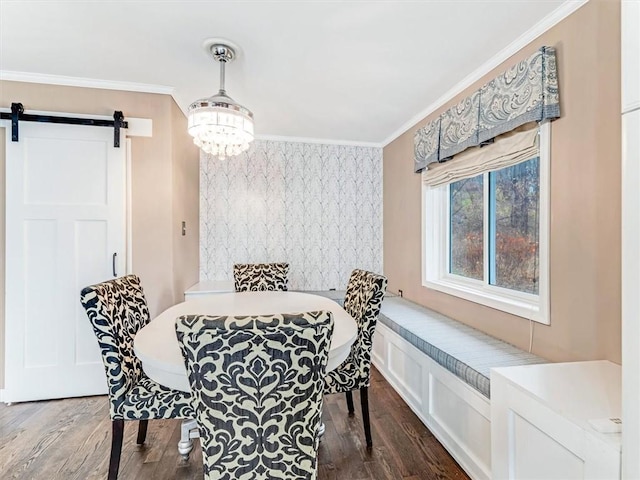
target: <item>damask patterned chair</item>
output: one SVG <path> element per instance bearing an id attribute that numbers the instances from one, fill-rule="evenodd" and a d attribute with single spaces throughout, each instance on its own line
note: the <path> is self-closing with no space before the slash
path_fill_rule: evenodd
<path id="1" fill-rule="evenodd" d="M 372 341 L 388 279 L 383 276 L 370 272 L 356 269 L 351 274 L 345 295 L 344 308 L 356 321 L 358 328 L 358 334 L 347 359 L 336 369 L 328 373 L 325 379 L 325 394 L 342 393 L 346 394 L 348 410 L 351 416 L 354 412 L 352 390 L 360 389 L 361 407 L 367 447 L 372 448 L 368 401 L 368 390 L 370 379 Z"/>
<path id="2" fill-rule="evenodd" d="M 146 438 L 147 424 L 149 419 L 195 418 L 189 394 L 169 389 L 151 380 L 143 373 L 139 359 L 135 355 L 133 349 L 133 341 L 137 332 L 151 320 L 143 290 L 138 277 L 133 274 L 84 288 L 81 293 L 81 302 L 86 311 L 97 338 L 106 372 L 110 405 L 110 416 L 112 420 L 112 440 L 108 479 L 117 479 L 118 473 L 125 420 L 139 420 L 137 440 L 137 444 L 143 444 Z"/>
<path id="3" fill-rule="evenodd" d="M 287 291 L 289 263 L 267 263 L 265 264 L 235 264 L 233 269 L 235 289 L 237 292 L 256 291 Z"/>
<path id="4" fill-rule="evenodd" d="M 176 333 L 188 372 L 202 448 L 205 478 L 209 480 L 254 479 L 316 479 L 316 459 L 324 380 L 334 321 L 330 312 L 319 311 L 297 314 L 239 317 L 188 315 L 177 318 Z"/>

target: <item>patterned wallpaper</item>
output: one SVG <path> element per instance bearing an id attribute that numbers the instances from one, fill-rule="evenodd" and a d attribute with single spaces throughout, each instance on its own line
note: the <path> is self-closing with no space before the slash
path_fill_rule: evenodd
<path id="1" fill-rule="evenodd" d="M 360 268 L 382 273 L 382 148 L 314 144 L 256 140 L 247 153 L 221 161 L 201 153 L 200 182 L 200 280 L 231 280 L 233 263 L 273 262 L 284 261 L 290 264 L 289 288 L 302 290 L 345 289 L 352 268 Z"/>

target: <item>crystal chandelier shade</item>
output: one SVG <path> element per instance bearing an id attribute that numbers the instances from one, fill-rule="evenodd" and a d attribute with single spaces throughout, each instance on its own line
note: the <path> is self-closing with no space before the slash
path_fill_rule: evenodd
<path id="1" fill-rule="evenodd" d="M 222 159 L 240 154 L 248 149 L 254 138 L 253 115 L 251 111 L 236 102 L 225 93 L 225 65 L 235 57 L 235 51 L 229 45 L 220 43 L 213 43 L 209 45 L 205 41 L 205 46 L 220 64 L 220 88 L 218 93 L 211 97 L 195 101 L 189 106 L 188 121 L 188 132 L 194 139 L 194 143 L 203 151 Z"/>

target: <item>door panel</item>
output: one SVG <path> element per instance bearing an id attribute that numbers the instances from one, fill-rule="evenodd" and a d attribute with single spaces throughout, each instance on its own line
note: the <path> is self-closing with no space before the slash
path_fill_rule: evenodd
<path id="1" fill-rule="evenodd" d="M 24 225 L 24 338 L 30 340 L 24 342 L 24 368 L 35 368 L 55 365 L 58 354 L 58 343 L 49 341 L 57 337 L 57 329 L 59 322 L 56 309 L 51 307 L 57 304 L 56 280 L 57 234 L 57 223 L 53 220 L 25 220 Z M 6 279 L 11 283 L 11 276 Z"/>
<path id="2" fill-rule="evenodd" d="M 100 272 L 100 277 L 107 278 L 112 275 L 109 267 L 111 260 L 109 253 L 108 222 L 104 220 L 83 220 L 75 222 L 75 249 L 74 276 L 76 280 L 74 291 L 79 292 L 83 287 L 93 283 L 93 277 L 96 272 Z M 98 344 L 95 340 L 95 335 L 83 307 L 77 302 L 72 313 L 76 330 L 75 343 L 75 355 L 73 361 L 77 364 L 85 364 L 94 362 L 100 356 Z"/>
<path id="3" fill-rule="evenodd" d="M 7 127 L 6 154 L 6 287 L 5 302 L 6 356 L 5 401 L 21 401 L 100 394 L 106 393 L 105 374 L 96 339 L 86 315 L 79 302 L 79 291 L 85 286 L 112 278 L 112 253 L 117 252 L 119 261 L 116 269 L 121 275 L 124 271 L 125 247 L 125 174 L 126 148 L 113 148 L 113 131 L 109 128 L 20 122 L 20 142 L 12 142 Z"/>
<path id="4" fill-rule="evenodd" d="M 107 205 L 107 158 L 109 145 L 101 141 L 82 141 L 75 139 L 38 138 L 26 138 L 24 147 L 26 151 L 24 158 L 25 204 L 63 205 L 67 204 L 80 205 Z"/>

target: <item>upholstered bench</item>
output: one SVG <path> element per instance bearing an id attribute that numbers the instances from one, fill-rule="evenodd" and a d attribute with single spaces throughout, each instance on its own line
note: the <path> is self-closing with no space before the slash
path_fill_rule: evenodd
<path id="1" fill-rule="evenodd" d="M 399 297 L 389 297 L 384 300 L 374 341 L 373 362 L 376 367 L 418 416 L 472 478 L 491 479 L 491 439 L 490 368 L 544 363 L 545 360 L 438 313 Z"/>
<path id="2" fill-rule="evenodd" d="M 490 368 L 546 363 L 544 359 L 534 355 L 445 316 L 399 297 L 392 297 L 384 300 L 379 321 L 419 350 L 488 398 L 490 398 Z"/>

